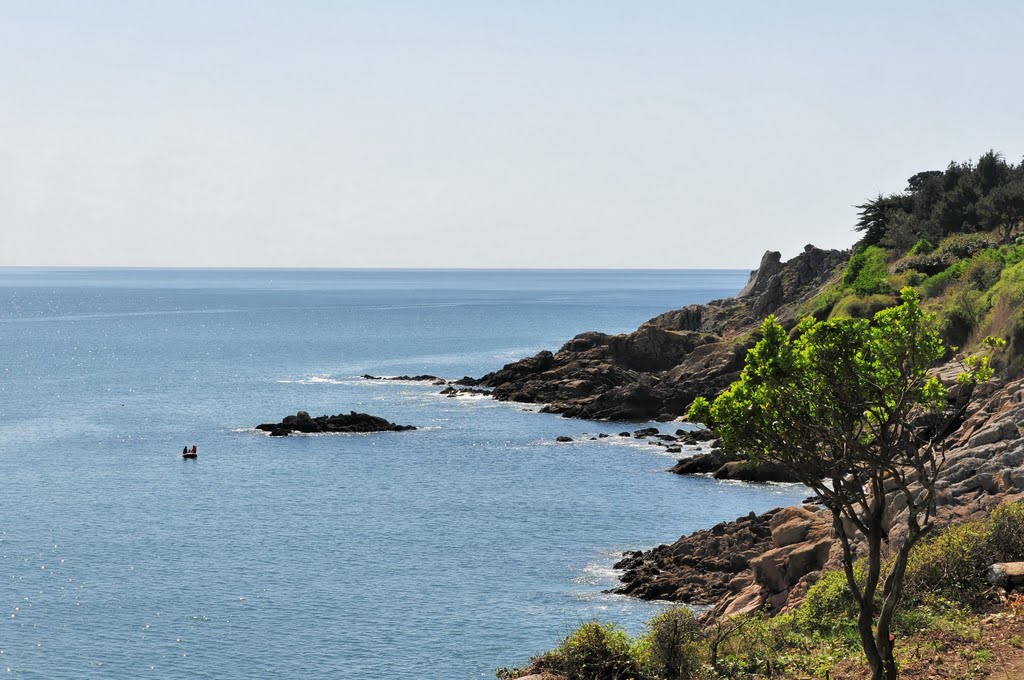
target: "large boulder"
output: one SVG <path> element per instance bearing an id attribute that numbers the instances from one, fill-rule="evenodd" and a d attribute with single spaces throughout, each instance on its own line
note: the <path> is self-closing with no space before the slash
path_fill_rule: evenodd
<path id="1" fill-rule="evenodd" d="M 706 453 L 700 453 L 684 458 L 679 459 L 676 465 L 670 469 L 671 472 L 682 475 L 695 474 L 712 474 L 734 459 L 720 449 L 715 449 Z"/>
<path id="2" fill-rule="evenodd" d="M 713 477 L 717 479 L 756 482 L 796 482 L 800 481 L 788 469 L 778 464 L 766 462 L 752 462 L 748 460 L 735 460 L 726 463 L 714 473 Z"/>

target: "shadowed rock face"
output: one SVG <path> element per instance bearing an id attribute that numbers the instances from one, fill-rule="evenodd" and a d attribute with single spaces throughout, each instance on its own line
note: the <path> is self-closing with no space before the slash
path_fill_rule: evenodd
<path id="1" fill-rule="evenodd" d="M 548 351 L 507 365 L 500 370 L 481 377 L 479 385 L 493 389 L 493 396 L 499 400 L 546 404 L 544 410 L 578 418 L 624 420 L 674 419 L 683 413 L 696 396 L 715 396 L 737 378 L 746 352 L 756 339 L 748 331 L 754 330 L 767 314 L 774 313 L 784 320 L 795 318 L 796 308 L 839 271 L 849 257 L 847 252 L 806 247 L 803 253 L 785 263 L 778 252 L 768 251 L 739 296 L 673 310 L 650 320 L 629 334 L 612 335 L 596 332 L 583 333 L 570 340 L 555 355 Z"/>
<path id="2" fill-rule="evenodd" d="M 348 414 L 312 417 L 306 411 L 300 411 L 295 415 L 287 416 L 279 423 L 259 424 L 256 429 L 269 432 L 271 436 L 286 436 L 291 432 L 307 433 L 360 433 L 415 430 L 416 426 L 398 425 L 383 418 L 353 411 Z"/>

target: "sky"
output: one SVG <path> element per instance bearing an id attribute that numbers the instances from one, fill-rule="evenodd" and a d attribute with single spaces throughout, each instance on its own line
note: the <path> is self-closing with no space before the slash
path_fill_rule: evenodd
<path id="1" fill-rule="evenodd" d="M 793 257 L 806 244 L 845 249 L 855 241 L 856 204 L 881 192 L 900 191 L 910 175 L 995 149 L 1016 163 L 1024 156 L 1024 91 L 1017 82 L 1024 62 L 1024 2 L 600 2 L 396 1 L 336 2 L 34 0 L 0 3 L 0 266 L 735 268 L 753 268 L 768 248 Z"/>

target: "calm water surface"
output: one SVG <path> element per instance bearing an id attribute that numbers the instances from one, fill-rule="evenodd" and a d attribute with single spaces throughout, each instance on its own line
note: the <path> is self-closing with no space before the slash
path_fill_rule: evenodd
<path id="1" fill-rule="evenodd" d="M 793 486 L 725 483 L 664 473 L 673 462 L 656 447 L 613 438 L 556 446 L 554 436 L 619 432 L 622 425 L 568 420 L 478 398 L 445 399 L 434 386 L 359 380 L 360 373 L 479 375 L 517 358 L 558 346 L 581 330 L 626 331 L 662 311 L 735 293 L 745 283 L 746 271 L 480 271 L 78 270 L 0 269 L 0 672 L 34 678 L 179 677 L 220 678 L 287 677 L 454 679 L 493 677 L 494 666 L 520 664 L 588 618 L 615 620 L 636 631 L 659 606 L 602 594 L 615 580 L 611 566 L 618 551 L 649 546 L 738 515 L 796 501 L 807 494 Z M 269 439 L 250 428 L 301 409 L 316 414 L 361 410 L 422 427 L 415 432 Z M 180 449 L 196 442 L 200 459 L 183 462 Z"/>

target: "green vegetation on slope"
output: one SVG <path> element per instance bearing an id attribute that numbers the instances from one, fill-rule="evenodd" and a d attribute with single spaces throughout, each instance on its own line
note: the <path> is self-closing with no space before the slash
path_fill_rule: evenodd
<path id="1" fill-rule="evenodd" d="M 772 618 L 756 612 L 702 626 L 686 608 L 668 609 L 648 623 L 648 632 L 633 639 L 611 624 L 588 622 L 569 634 L 556 649 L 535 658 L 527 669 L 499 669 L 498 678 L 508 679 L 545 671 L 573 680 L 660 680 L 782 678 L 822 678 L 827 670 L 833 678 L 861 678 L 866 671 L 856 624 L 857 607 L 842 571 L 825 572 L 796 609 Z M 985 571 L 991 563 L 1024 559 L 1024 502 L 1001 505 L 986 520 L 953 526 L 914 547 L 907 568 L 906 604 L 893 623 L 899 666 L 906 668 L 941 651 L 942 640 L 951 634 L 962 642 L 970 665 L 980 670 L 990 657 L 979 634 L 979 621 L 997 601 L 996 590 L 986 582 Z M 855 570 L 861 579 L 865 578 L 866 566 L 862 561 Z"/>
<path id="2" fill-rule="evenodd" d="M 937 313 L 944 341 L 953 346 L 973 351 L 986 336 L 999 336 L 1009 340 L 1008 367 L 1018 371 L 1024 364 L 1024 272 L 1024 236 L 1017 235 L 1024 220 L 1024 163 L 1012 165 L 992 150 L 973 162 L 951 163 L 945 171 L 925 171 L 912 176 L 903 192 L 881 196 L 863 203 L 856 229 L 864 233 L 841 278 L 830 284 L 804 305 L 800 312 L 818 318 L 872 318 L 877 311 L 899 303 L 895 292 L 908 285 L 916 288 L 925 301 L 925 309 Z"/>

